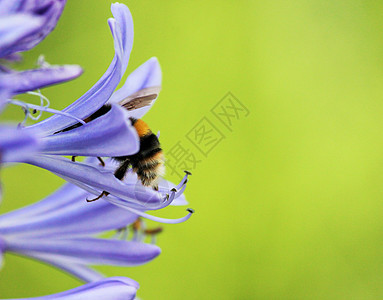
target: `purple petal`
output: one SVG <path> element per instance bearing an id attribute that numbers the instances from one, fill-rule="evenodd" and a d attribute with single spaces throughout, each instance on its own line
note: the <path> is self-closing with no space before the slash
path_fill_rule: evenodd
<path id="1" fill-rule="evenodd" d="M 101 280 L 105 277 L 100 273 L 96 271 L 90 267 L 84 265 L 78 264 L 69 263 L 66 261 L 60 261 L 56 259 L 52 260 L 46 260 L 43 254 L 40 258 L 38 255 L 34 258 L 49 264 L 50 264 L 57 268 L 61 269 L 67 272 L 81 280 L 85 282 L 95 282 Z"/>
<path id="2" fill-rule="evenodd" d="M 46 204 L 41 206 L 37 203 L 10 213 L 0 216 L 0 232 L 2 236 L 10 236 L 14 238 L 21 236 L 23 238 L 30 237 L 45 236 L 81 236 L 101 233 L 105 231 L 122 228 L 134 222 L 137 218 L 137 216 L 106 201 L 102 200 L 92 203 L 87 203 L 85 199 L 91 197 L 90 194 L 79 188 L 69 184 L 41 202 Z M 69 204 L 59 205 L 55 205 L 56 202 L 63 203 L 61 197 L 64 191 L 72 191 L 75 193 L 63 196 L 67 200 Z M 47 211 L 47 201 L 53 204 Z M 34 209 L 36 205 L 39 209 Z M 70 185 L 71 189 L 67 189 Z M 57 206 L 54 210 L 54 206 Z"/>
<path id="3" fill-rule="evenodd" d="M 140 146 L 137 132 L 132 125 L 125 110 L 118 106 L 113 105 L 110 111 L 104 115 L 84 125 L 69 131 L 51 135 L 43 139 L 44 146 L 40 153 L 47 154 L 81 156 L 101 156 L 112 157 L 130 155 L 138 152 Z"/>
<path id="4" fill-rule="evenodd" d="M 176 187 L 176 184 L 162 178 L 159 181 L 158 185 L 158 189 L 160 193 L 164 194 L 169 193 L 169 192 L 172 188 Z M 134 173 L 130 168 L 126 174 L 124 180 L 125 184 L 136 184 L 139 180 L 136 173 Z M 187 205 L 188 203 L 184 194 L 182 193 L 176 197 L 170 205 L 175 206 L 180 206 Z M 106 160 L 106 165 L 111 167 L 111 169 L 116 169 L 118 164 L 114 164 L 112 160 L 108 160 L 107 162 Z"/>
<path id="5" fill-rule="evenodd" d="M 22 60 L 22 58 L 21 54 L 17 53 L 13 53 L 9 55 L 8 55 L 2 58 L 4 59 L 11 62 L 21 62 Z"/>
<path id="6" fill-rule="evenodd" d="M 87 265 L 106 265 L 129 266 L 139 265 L 150 261 L 159 255 L 161 251 L 160 248 L 154 245 L 137 242 L 111 239 L 88 238 L 84 237 L 63 239 L 59 238 L 44 239 L 24 238 L 20 239 L 6 238 L 6 250 L 22 254 L 27 256 L 34 257 L 38 255 L 52 261 L 57 260 L 71 263 Z"/>
<path id="7" fill-rule="evenodd" d="M 121 44 L 121 49 L 118 53 L 121 57 L 122 67 L 122 71 L 121 78 L 123 75 L 127 67 L 129 61 L 130 53 L 132 49 L 133 45 L 134 30 L 133 21 L 130 11 L 126 5 L 118 3 L 113 3 L 111 6 L 111 10 L 113 15 L 116 20 L 116 24 L 118 28 L 118 31 L 121 36 L 120 42 Z"/>
<path id="8" fill-rule="evenodd" d="M 43 40 L 55 27 L 65 5 L 66 0 L 44 0 L 40 1 L 32 0 L 26 0 L 22 1 L 14 1 L 16 5 L 12 5 L 1 3 L 0 5 L 1 11 L 0 13 L 2 20 L 5 15 L 13 14 L 17 15 L 24 14 L 28 14 L 31 16 L 38 17 L 42 20 L 38 28 L 34 31 L 20 39 L 10 47 L 8 49 L 9 54 L 14 52 L 25 51 L 31 49 Z M 24 24 L 28 25 L 28 21 L 24 20 Z"/>
<path id="9" fill-rule="evenodd" d="M 7 104 L 7 100 L 11 95 L 10 91 L 6 88 L 0 83 L 0 113 L 6 105 Z"/>
<path id="10" fill-rule="evenodd" d="M 138 205 L 145 209 L 153 209 L 159 206 L 163 203 L 163 196 L 159 193 L 151 189 L 138 184 L 126 184 L 117 179 L 112 172 L 99 166 L 95 166 L 80 162 L 73 162 L 66 158 L 48 155 L 35 155 L 32 157 L 28 158 L 25 162 L 48 170 L 70 182 L 80 186 L 85 185 L 97 190 L 96 194 L 106 191 L 110 193 L 111 195 L 107 197 L 114 196 L 126 200 L 126 202 Z"/>
<path id="11" fill-rule="evenodd" d="M 90 267 L 84 265 L 78 264 L 69 263 L 66 261 L 60 261 L 56 259 L 52 260 L 46 260 L 43 254 L 40 258 L 37 254 L 34 258 L 44 262 L 48 264 L 50 264 L 57 268 L 61 269 L 67 272 L 81 280 L 85 282 L 95 282 L 101 280 L 105 277 L 101 273 L 96 271 Z M 132 280 L 132 281 L 138 285 L 138 283 L 137 283 Z M 131 285 L 134 286 L 134 284 Z"/>
<path id="12" fill-rule="evenodd" d="M 15 72 L 4 74 L 0 79 L 3 83 L 5 85 L 11 89 L 13 93 L 17 94 L 38 89 L 40 88 L 74 79 L 82 74 L 82 67 L 75 65 L 66 65 L 62 66 L 53 66 L 48 68 L 44 68 L 24 71 L 20 72 Z"/>
<path id="13" fill-rule="evenodd" d="M 57 211 L 60 208 L 71 205 L 80 198 L 82 198 L 86 193 L 85 191 L 72 184 L 66 184 L 54 193 L 42 200 L 25 207 L 16 210 L 2 215 L 0 217 L 0 228 L 4 229 L 9 226 L 13 226 L 22 223 L 27 219 L 33 218 L 35 216 L 44 215 L 48 215 L 53 212 Z"/>
<path id="14" fill-rule="evenodd" d="M 140 210 L 135 209 L 126 205 L 127 204 L 120 200 L 122 199 L 111 198 L 109 201 L 117 206 L 123 207 L 129 211 L 139 216 L 156 222 L 170 224 L 175 224 L 182 223 L 186 221 L 194 214 L 194 210 L 190 208 L 189 208 L 185 211 L 189 212 L 184 216 L 180 218 L 174 219 L 163 218 L 151 215 L 144 212 Z"/>
<path id="15" fill-rule="evenodd" d="M 162 76 L 161 68 L 158 61 L 156 57 L 153 57 L 140 66 L 129 75 L 125 83 L 120 89 L 113 93 L 112 97 L 110 98 L 109 103 L 118 103 L 128 96 L 144 88 L 159 86 L 161 86 Z M 137 119 L 142 118 L 155 102 L 156 100 L 152 101 L 150 106 L 146 106 L 132 111 L 130 112 L 131 116 Z"/>
<path id="16" fill-rule="evenodd" d="M 2 16 L 0 20 L 0 58 L 12 54 L 15 50 L 15 45 L 21 42 L 25 38 L 29 35 L 33 34 L 38 31 L 40 27 L 43 23 L 43 19 L 39 17 L 35 17 L 25 14 L 19 14 L 15 15 L 7 16 Z"/>
<path id="17" fill-rule="evenodd" d="M 108 69 L 96 84 L 80 98 L 62 111 L 75 115 L 80 118 L 84 119 L 96 111 L 106 103 L 119 83 L 128 63 L 133 43 L 133 21 L 129 10 L 125 5 L 116 3 L 112 5 L 112 11 L 116 19 L 109 19 L 109 23 L 114 40 L 115 55 L 113 60 Z M 39 129 L 47 135 L 61 130 L 74 124 L 75 122 L 59 115 L 55 115 L 30 127 Z"/>
<path id="18" fill-rule="evenodd" d="M 0 0 L 0 16 L 3 17 L 15 12 L 19 9 L 21 2 L 19 1 L 14 1 Z"/>
<path id="19" fill-rule="evenodd" d="M 0 126 L 0 161 L 3 163 L 10 162 L 14 162 L 25 159 L 29 156 L 33 155 L 37 151 L 39 147 L 39 142 L 37 138 L 31 133 L 9 126 Z"/>
<path id="20" fill-rule="evenodd" d="M 4 239 L 0 237 L 0 268 L 1 268 L 3 264 L 3 260 L 4 254 L 6 250 L 6 243 Z"/>
<path id="21" fill-rule="evenodd" d="M 135 299 L 137 287 L 136 285 L 132 285 L 132 280 L 128 278 L 122 277 L 111 277 L 99 281 L 86 284 L 77 288 L 73 289 L 60 293 L 47 296 L 28 298 L 24 299 L 37 300 L 49 300 L 53 299 L 72 300 L 97 299 L 120 300 L 131 300 Z"/>
<path id="22" fill-rule="evenodd" d="M 184 194 L 181 194 L 180 196 L 174 199 L 174 201 L 170 204 L 173 206 L 184 206 L 190 203 L 186 200 L 186 198 Z"/>

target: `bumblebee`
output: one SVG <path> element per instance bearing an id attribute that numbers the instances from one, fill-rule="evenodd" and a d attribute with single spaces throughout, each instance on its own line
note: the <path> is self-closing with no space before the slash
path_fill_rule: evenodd
<path id="1" fill-rule="evenodd" d="M 164 163 L 165 159 L 157 136 L 153 134 L 149 127 L 143 120 L 131 118 L 132 124 L 136 130 L 140 139 L 140 149 L 136 154 L 128 156 L 112 157 L 116 160 L 120 162 L 120 165 L 114 173 L 115 177 L 121 180 L 123 179 L 128 169 L 131 167 L 141 181 L 144 186 L 151 186 L 153 189 L 158 190 L 158 181 L 160 177 L 164 175 L 165 171 Z"/>
<path id="2" fill-rule="evenodd" d="M 115 170 L 114 175 L 118 180 L 123 180 L 130 167 L 136 173 L 138 178 L 144 186 L 151 187 L 155 190 L 158 190 L 158 182 L 160 178 L 165 172 L 165 168 L 164 164 L 165 160 L 158 137 L 152 132 L 147 124 L 142 119 L 129 118 L 138 135 L 140 140 L 140 147 L 138 152 L 133 155 L 116 157 L 111 157 L 120 163 L 119 167 Z M 161 87 L 151 87 L 142 89 L 119 102 L 122 107 L 129 111 L 141 108 L 150 105 L 158 96 Z M 83 120 L 87 123 L 105 114 L 110 110 L 111 106 L 107 103 L 90 116 Z M 83 125 L 80 122 L 56 133 L 67 131 Z M 97 198 L 86 200 L 89 202 L 97 200 L 110 193 L 103 191 Z M 104 167 L 105 164 L 101 157 L 97 157 Z M 75 156 L 73 156 L 71 161 L 75 161 Z"/>

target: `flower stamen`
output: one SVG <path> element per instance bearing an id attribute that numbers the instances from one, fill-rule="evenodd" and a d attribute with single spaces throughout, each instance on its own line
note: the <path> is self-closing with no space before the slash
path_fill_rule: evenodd
<path id="1" fill-rule="evenodd" d="M 133 235 L 132 240 L 137 241 L 143 241 L 147 235 L 151 237 L 151 243 L 154 244 L 156 243 L 156 236 L 161 233 L 163 232 L 163 228 L 159 226 L 150 229 L 146 229 L 146 226 L 145 221 L 138 217 L 136 221 L 132 223 L 131 227 L 133 232 Z"/>
<path id="2" fill-rule="evenodd" d="M 43 111 L 47 112 L 64 116 L 69 118 L 74 119 L 84 125 L 86 125 L 86 122 L 85 122 L 81 119 L 74 116 L 68 113 L 50 108 L 45 106 L 30 104 L 32 103 L 28 103 L 15 99 L 7 99 L 7 103 L 22 107 L 26 116 L 21 125 L 24 125 L 28 117 L 32 119 L 33 120 L 37 120 L 41 117 L 41 113 L 38 116 L 34 117 L 30 111 L 30 109 L 36 110 L 42 112 Z"/>
<path id="3" fill-rule="evenodd" d="M 182 223 L 188 220 L 194 212 L 194 210 L 190 208 L 189 208 L 185 210 L 189 213 L 187 215 L 181 218 L 175 219 L 170 219 L 153 216 L 136 209 L 129 207 L 123 207 L 126 209 L 142 217 L 156 222 L 170 224 L 175 224 Z"/>

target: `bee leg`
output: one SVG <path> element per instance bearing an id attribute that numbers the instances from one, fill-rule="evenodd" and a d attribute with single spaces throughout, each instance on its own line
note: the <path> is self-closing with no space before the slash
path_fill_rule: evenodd
<path id="1" fill-rule="evenodd" d="M 77 161 L 75 160 L 77 156 L 72 156 L 71 161 L 72 159 L 72 163 L 73 162 Z"/>
<path id="2" fill-rule="evenodd" d="M 118 167 L 114 174 L 114 175 L 117 179 L 122 180 L 124 177 L 130 165 L 130 161 L 128 160 L 126 160 Z"/>
<path id="3" fill-rule="evenodd" d="M 99 195 L 99 196 L 93 199 L 86 199 L 87 202 L 92 202 L 97 200 L 103 197 L 104 196 L 108 196 L 109 194 L 108 192 L 104 191 Z"/>
<path id="4" fill-rule="evenodd" d="M 101 157 L 97 157 L 100 162 L 100 165 L 104 167 L 105 167 L 105 163 Z"/>

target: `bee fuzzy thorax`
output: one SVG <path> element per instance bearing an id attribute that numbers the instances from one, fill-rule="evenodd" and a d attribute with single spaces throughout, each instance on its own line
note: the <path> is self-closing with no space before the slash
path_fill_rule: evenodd
<path id="1" fill-rule="evenodd" d="M 144 136 L 149 135 L 152 133 L 149 127 L 143 120 L 139 119 L 135 119 L 131 118 L 132 124 L 136 130 L 137 132 L 139 137 L 143 137 Z"/>

